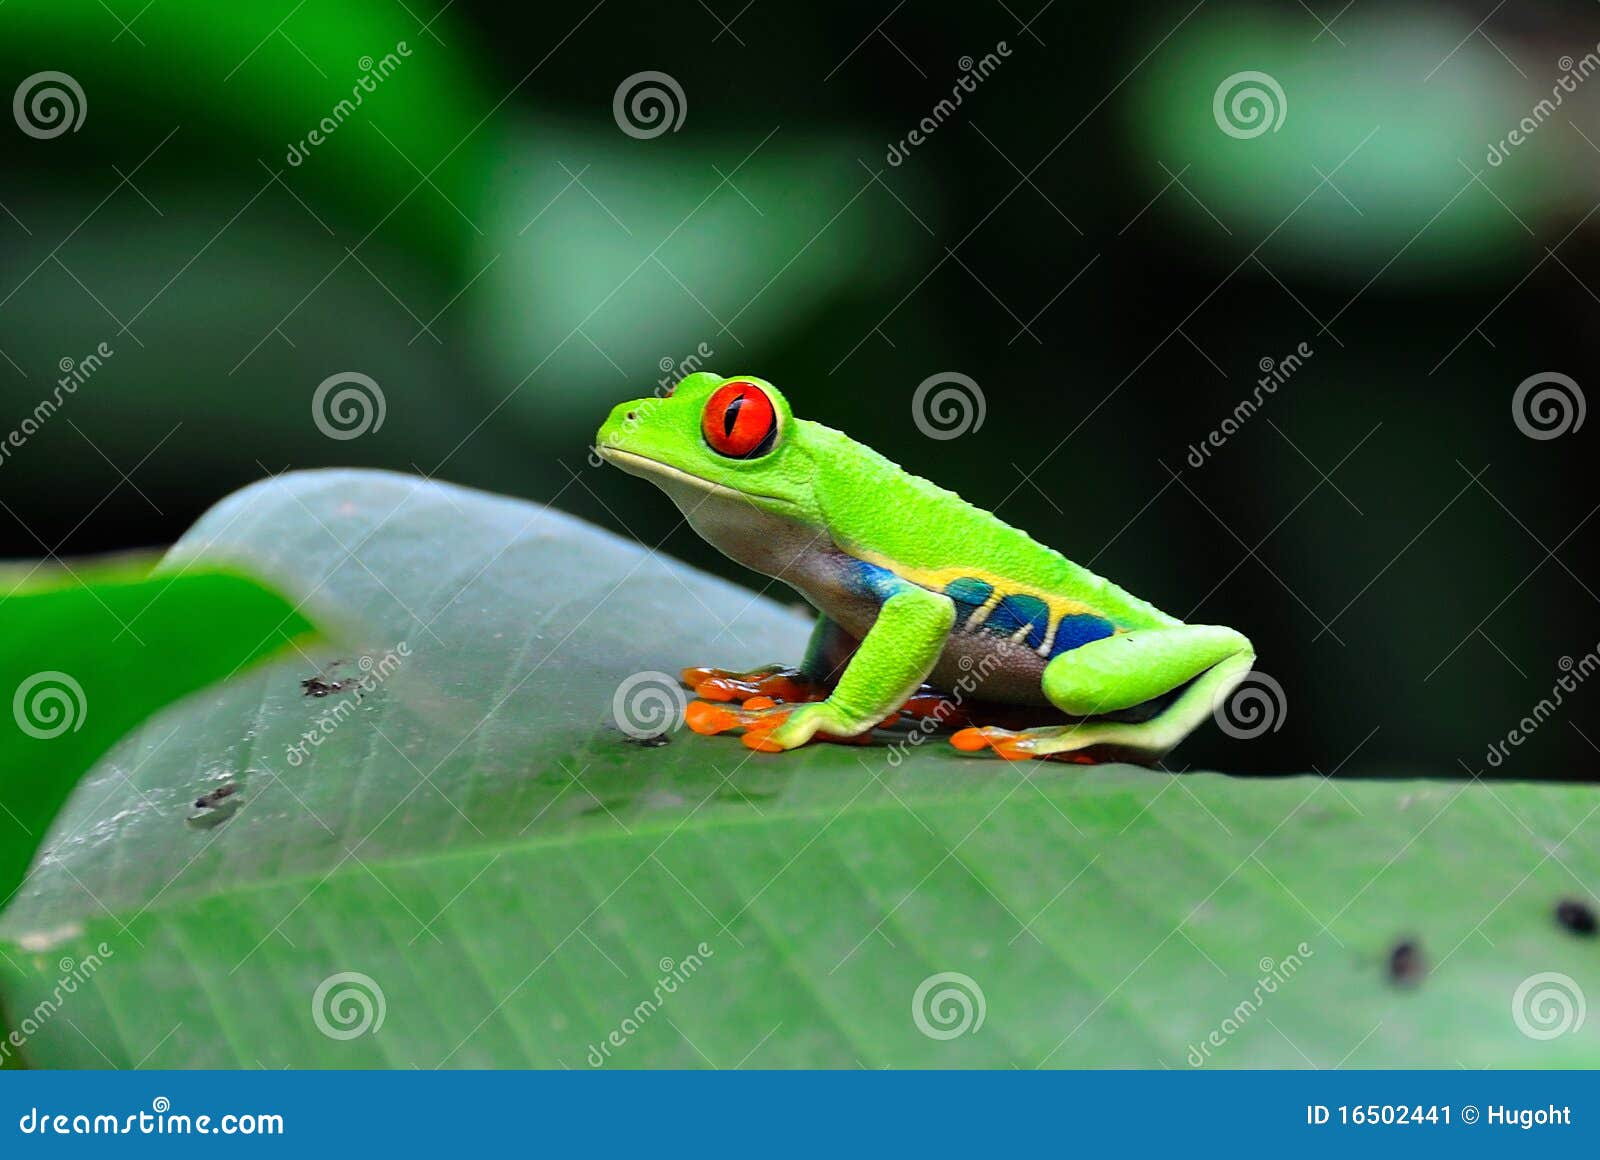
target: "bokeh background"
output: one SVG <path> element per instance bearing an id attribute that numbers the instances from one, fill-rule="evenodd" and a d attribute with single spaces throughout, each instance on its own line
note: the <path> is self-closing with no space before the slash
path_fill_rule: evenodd
<path id="1" fill-rule="evenodd" d="M 1597 647 L 1595 422 L 1581 423 L 1600 319 L 1600 79 L 1585 75 L 1600 38 L 1594 3 L 1155 3 L 1131 8 L 1057 0 L 779 4 L 772 0 L 510 6 L 471 0 L 9 0 L 0 7 L 0 89 L 61 71 L 81 89 L 81 125 L 53 136 L 26 101 L 0 122 L 0 441 L 104 344 L 111 354 L 0 462 L 0 555 L 64 557 L 168 543 L 229 490 L 282 469 L 351 464 L 407 470 L 551 503 L 717 571 L 757 583 L 700 543 L 653 488 L 588 463 L 588 438 L 614 401 L 646 394 L 704 350 L 703 369 L 770 377 L 805 416 L 839 427 L 1187 619 L 1228 623 L 1249 632 L 1287 707 L 1278 730 L 1245 744 L 1208 729 L 1179 750 L 1174 768 L 1588 779 L 1600 765 L 1594 687 L 1581 684 L 1496 766 L 1485 755 Z M 354 439 L 327 438 L 312 417 L 316 387 L 341 371 L 365 374 L 382 389 L 383 422 Z M 939 374 L 967 375 L 983 393 L 984 423 L 953 439 L 930 439 L 912 419 L 915 388 Z M 625 80 L 647 70 L 669 75 L 681 123 L 663 133 L 613 103 Z M 1218 448 L 1194 451 L 1301 344 L 1311 353 Z M 1214 104 L 1219 88 L 1242 71 L 1270 76 L 1272 109 Z M 1518 384 L 1551 372 L 1572 380 L 1542 418 L 1513 410 Z M 996 60 L 956 108 L 934 112 L 988 53 Z M 307 138 L 356 89 L 363 97 L 319 144 Z M 1535 128 L 1489 160 L 1526 117 Z"/>

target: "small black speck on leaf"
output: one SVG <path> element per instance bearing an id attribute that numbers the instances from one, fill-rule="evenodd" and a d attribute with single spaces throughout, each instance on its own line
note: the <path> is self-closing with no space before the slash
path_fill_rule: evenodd
<path id="1" fill-rule="evenodd" d="M 1390 953 L 1388 961 L 1388 972 L 1390 980 L 1397 985 L 1409 986 L 1418 983 L 1425 972 L 1425 965 L 1419 944 L 1413 940 L 1405 939 L 1396 943 Z"/>
<path id="2" fill-rule="evenodd" d="M 239 787 L 237 783 L 230 781 L 198 797 L 194 802 L 194 807 L 198 809 L 206 809 L 214 807 L 237 792 Z"/>
<path id="3" fill-rule="evenodd" d="M 344 690 L 351 682 L 344 680 L 330 680 L 320 674 L 310 678 L 303 679 L 300 683 L 304 691 L 304 695 L 319 698 Z"/>
<path id="4" fill-rule="evenodd" d="M 648 736 L 640 737 L 628 736 L 624 738 L 627 743 L 647 748 L 655 748 L 665 746 L 671 743 L 671 737 L 666 733 L 658 733 Z"/>
<path id="5" fill-rule="evenodd" d="M 1595 912 L 1588 904 L 1578 899 L 1568 898 L 1560 901 L 1555 910 L 1556 921 L 1571 933 L 1584 937 L 1594 937 L 1597 931 L 1597 920 Z"/>

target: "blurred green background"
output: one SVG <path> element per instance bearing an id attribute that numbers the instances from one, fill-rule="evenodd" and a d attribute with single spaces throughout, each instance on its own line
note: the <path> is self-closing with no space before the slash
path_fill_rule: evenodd
<path id="1" fill-rule="evenodd" d="M 1599 301 L 1600 79 L 1560 84 L 1600 42 L 1594 4 L 1036 4 L 608 2 L 523 9 L 468 0 L 10 1 L 0 7 L 0 79 L 15 96 L 0 174 L 0 443 L 73 373 L 84 380 L 0 459 L 0 556 L 37 559 L 167 543 L 230 489 L 289 467 L 379 465 L 548 501 L 693 562 L 756 584 L 699 541 L 653 488 L 588 464 L 586 443 L 612 402 L 647 393 L 703 349 L 705 369 L 770 377 L 804 415 L 843 429 L 1184 618 L 1248 631 L 1288 707 L 1278 731 L 1245 743 L 1206 729 L 1175 755 L 1174 768 L 1589 779 L 1597 766 L 1594 689 L 1582 686 L 1495 766 L 1485 756 L 1598 641 L 1593 423 L 1533 439 L 1512 411 L 1518 384 L 1551 371 L 1590 387 Z M 912 392 L 940 372 L 968 375 L 984 393 L 985 423 L 955 439 L 929 439 L 912 420 Z M 384 396 L 383 423 L 352 439 L 328 438 L 312 417 L 316 387 L 341 371 L 368 375 Z M 667 73 L 681 91 L 682 124 L 655 135 L 613 112 L 619 85 L 646 70 Z M 1282 92 L 1275 129 L 1223 119 L 1215 99 L 1239 72 L 1265 72 Z M 1302 348 L 1312 353 L 1209 455 L 1197 452 L 1275 362 Z M 81 89 L 82 124 L 64 131 L 28 103 L 61 72 Z M 1536 127 L 1492 165 L 1487 153 L 1529 116 Z M 991 53 L 984 80 L 958 84 Z"/>

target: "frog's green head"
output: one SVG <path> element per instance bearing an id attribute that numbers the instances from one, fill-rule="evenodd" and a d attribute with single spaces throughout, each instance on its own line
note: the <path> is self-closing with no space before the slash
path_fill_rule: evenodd
<path id="1" fill-rule="evenodd" d="M 721 501 L 736 500 L 747 516 L 750 504 L 767 513 L 816 523 L 819 518 L 813 486 L 814 473 L 803 424 L 796 421 L 785 398 L 765 380 L 748 376 L 728 378 L 705 372 L 685 376 L 667 396 L 638 399 L 617 405 L 597 434 L 596 451 L 604 460 L 661 486 L 683 510 L 727 506 Z"/>

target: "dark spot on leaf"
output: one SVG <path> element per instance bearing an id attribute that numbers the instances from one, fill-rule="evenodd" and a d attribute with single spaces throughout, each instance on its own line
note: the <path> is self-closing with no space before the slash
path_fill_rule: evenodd
<path id="1" fill-rule="evenodd" d="M 1420 946 L 1416 941 L 1405 939 L 1396 943 L 1390 953 L 1388 961 L 1388 974 L 1391 981 L 1397 985 L 1408 986 L 1418 983 L 1427 970 Z"/>
<path id="2" fill-rule="evenodd" d="M 305 695 L 318 698 L 342 691 L 352 685 L 355 681 L 347 679 L 331 679 L 321 674 L 304 679 L 300 682 Z"/>
<path id="3" fill-rule="evenodd" d="M 624 737 L 625 743 L 647 748 L 657 748 L 671 744 L 671 737 L 665 732 L 642 737 L 637 737 L 629 735 Z"/>
<path id="4" fill-rule="evenodd" d="M 1560 901 L 1555 910 L 1555 916 L 1558 923 L 1570 932 L 1583 937 L 1593 937 L 1597 930 L 1597 920 L 1595 912 L 1588 904 L 1578 899 L 1568 898 Z"/>
<path id="5" fill-rule="evenodd" d="M 234 781 L 228 781 L 194 799 L 192 812 L 187 815 L 186 820 L 189 825 L 196 828 L 211 828 L 226 821 L 236 814 L 245 801 L 239 794 L 240 785 Z"/>
<path id="6" fill-rule="evenodd" d="M 193 806 L 198 809 L 206 809 L 214 807 L 239 791 L 237 782 L 230 781 L 196 798 Z"/>

